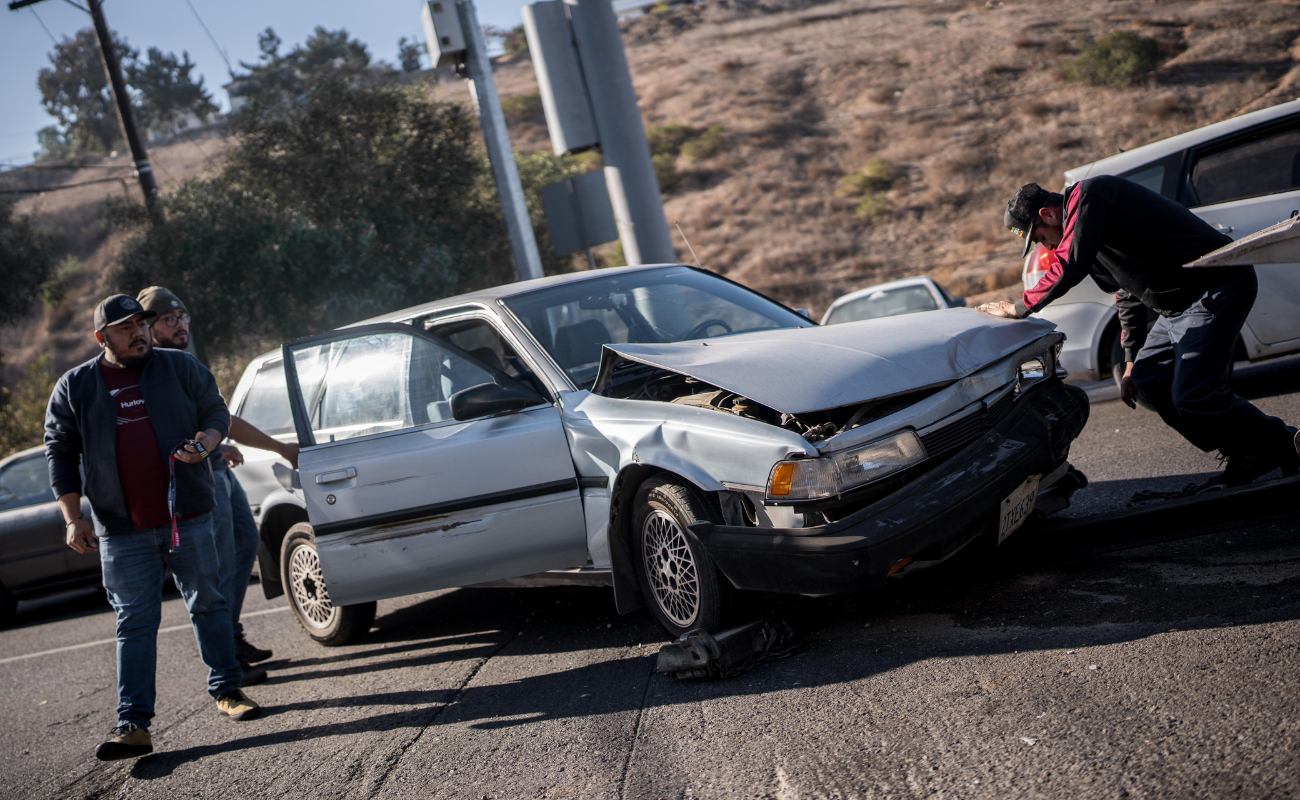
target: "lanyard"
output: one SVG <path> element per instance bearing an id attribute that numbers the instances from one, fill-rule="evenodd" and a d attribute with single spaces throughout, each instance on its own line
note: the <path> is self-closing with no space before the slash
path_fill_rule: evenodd
<path id="1" fill-rule="evenodd" d="M 172 527 L 172 534 L 169 552 L 174 551 L 180 546 L 178 523 L 176 474 L 175 468 L 176 454 L 174 450 L 169 457 L 169 473 L 168 504 Z"/>

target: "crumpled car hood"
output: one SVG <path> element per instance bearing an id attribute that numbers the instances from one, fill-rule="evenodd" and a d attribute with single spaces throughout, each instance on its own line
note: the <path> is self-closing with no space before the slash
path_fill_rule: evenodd
<path id="1" fill-rule="evenodd" d="M 1041 319 L 1009 320 L 992 317 L 970 309 L 942 310 L 818 327 L 758 331 L 711 339 L 659 344 L 606 344 L 605 349 L 630 360 L 681 373 L 745 397 L 783 413 L 798 414 L 856 404 L 942 384 L 961 379 L 1055 330 L 1055 324 Z"/>

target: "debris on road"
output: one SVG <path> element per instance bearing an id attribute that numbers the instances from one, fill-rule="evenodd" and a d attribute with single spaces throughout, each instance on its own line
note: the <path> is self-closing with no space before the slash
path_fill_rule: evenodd
<path id="1" fill-rule="evenodd" d="M 773 616 L 724 631 L 714 636 L 702 629 L 693 630 L 661 648 L 656 663 L 656 672 L 675 676 L 680 679 L 713 677 L 726 678 L 746 671 L 760 663 L 785 657 L 795 652 L 798 646 L 796 630 L 781 616 Z"/>

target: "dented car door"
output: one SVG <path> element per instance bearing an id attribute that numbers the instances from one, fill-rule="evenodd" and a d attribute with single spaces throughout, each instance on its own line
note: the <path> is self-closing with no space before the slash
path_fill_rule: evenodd
<path id="1" fill-rule="evenodd" d="M 578 486 L 558 408 L 502 373 L 475 360 L 443 340 L 407 325 L 382 324 L 352 328 L 285 344 L 284 360 L 295 425 L 302 448 L 299 463 L 304 496 L 332 603 L 344 605 L 582 565 L 586 558 L 585 529 Z M 453 397 L 464 390 L 496 385 L 527 399 L 516 406 L 455 418 Z"/>

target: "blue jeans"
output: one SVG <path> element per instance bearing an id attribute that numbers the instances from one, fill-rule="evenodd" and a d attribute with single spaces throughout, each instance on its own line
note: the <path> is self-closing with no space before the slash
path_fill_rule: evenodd
<path id="1" fill-rule="evenodd" d="M 1280 419 L 1267 415 L 1235 393 L 1227 381 L 1237 339 L 1255 300 L 1258 288 L 1254 267 L 1242 267 L 1236 278 L 1209 291 L 1178 317 L 1159 317 L 1134 362 L 1132 378 L 1140 395 L 1158 412 L 1165 422 L 1203 451 L 1219 450 L 1223 455 L 1256 457 L 1271 462 L 1293 447 L 1288 427 Z"/>
<path id="2" fill-rule="evenodd" d="M 161 620 L 162 587 L 169 567 L 187 607 L 202 659 L 209 669 L 208 690 L 213 697 L 238 689 L 242 675 L 236 658 L 228 606 L 218 587 L 217 557 L 212 534 L 212 513 L 179 522 L 180 547 L 170 553 L 171 525 L 101 538 L 99 543 L 104 585 L 117 616 L 118 722 L 147 727 L 154 714 L 157 631 Z"/>
<path id="3" fill-rule="evenodd" d="M 216 490 L 216 502 L 213 528 L 218 556 L 221 591 L 231 612 L 233 633 L 237 637 L 244 635 L 240 617 L 253 566 L 256 560 L 260 543 L 260 536 L 245 492 L 230 468 L 213 471 Z"/>

